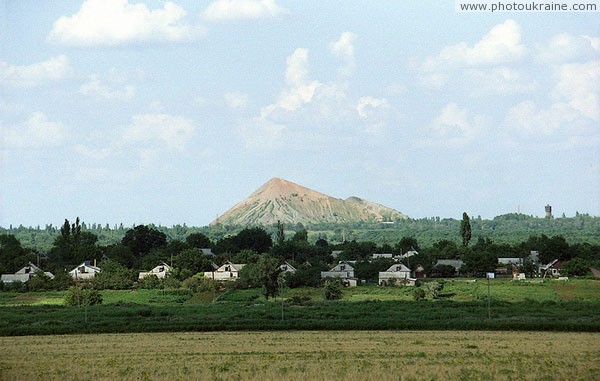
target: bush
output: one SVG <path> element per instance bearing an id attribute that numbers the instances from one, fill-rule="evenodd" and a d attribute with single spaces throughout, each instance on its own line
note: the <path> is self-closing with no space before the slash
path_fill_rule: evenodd
<path id="1" fill-rule="evenodd" d="M 198 276 L 194 276 L 187 279 L 182 282 L 182 287 L 189 289 L 195 293 L 199 291 L 211 291 L 217 288 L 215 282 L 211 279 L 203 277 Z"/>
<path id="2" fill-rule="evenodd" d="M 422 300 L 426 298 L 426 293 L 424 289 L 422 288 L 415 288 L 413 292 L 413 299 L 417 301 Z"/>
<path id="3" fill-rule="evenodd" d="M 86 288 L 85 289 L 80 286 L 71 286 L 68 290 L 65 296 L 65 304 L 68 306 L 76 306 L 89 305 L 102 304 L 103 299 L 101 294 L 98 290 L 94 289 Z"/>
<path id="4" fill-rule="evenodd" d="M 340 282 L 336 280 L 329 279 L 325 281 L 324 288 L 324 298 L 327 300 L 334 300 L 341 299 L 342 297 L 342 288 Z"/>
<path id="5" fill-rule="evenodd" d="M 137 287 L 141 289 L 157 289 L 162 288 L 162 284 L 158 277 L 156 275 L 152 274 L 152 275 L 145 276 L 145 277 L 137 281 Z"/>

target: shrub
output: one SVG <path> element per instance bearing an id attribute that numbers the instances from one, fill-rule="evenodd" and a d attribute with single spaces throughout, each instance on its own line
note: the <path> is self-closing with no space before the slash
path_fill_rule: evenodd
<path id="1" fill-rule="evenodd" d="M 420 288 L 415 288 L 413 292 L 413 299 L 417 301 L 422 300 L 426 298 L 426 291 L 422 288 L 418 287 Z"/>
<path id="2" fill-rule="evenodd" d="M 211 279 L 203 277 L 197 276 L 192 277 L 188 278 L 182 282 L 182 287 L 189 289 L 195 293 L 199 291 L 213 291 L 216 287 L 215 281 Z"/>
<path id="3" fill-rule="evenodd" d="M 327 300 L 334 300 L 341 299 L 342 297 L 342 290 L 340 282 L 336 280 L 329 279 L 325 281 L 324 288 L 324 298 Z"/>
<path id="4" fill-rule="evenodd" d="M 71 286 L 68 290 L 65 296 L 65 304 L 68 306 L 75 306 L 90 305 L 101 304 L 103 300 L 101 294 L 98 290 L 94 289 L 86 288 L 85 289 L 80 286 Z"/>
<path id="5" fill-rule="evenodd" d="M 162 286 L 161 282 L 156 275 L 152 274 L 152 275 L 145 276 L 145 277 L 137 281 L 137 287 L 143 289 L 158 289 Z"/>

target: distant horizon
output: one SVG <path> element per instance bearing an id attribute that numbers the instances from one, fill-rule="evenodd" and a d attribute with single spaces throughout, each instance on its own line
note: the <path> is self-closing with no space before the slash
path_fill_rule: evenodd
<path id="1" fill-rule="evenodd" d="M 237 0 L 39 0 L 2 1 L 0 80 L 0 226 L 62 224 L 65 218 L 108 223 L 206 226 L 273 176 L 283 178 L 339 199 L 355 196 L 392 208 L 415 219 L 448 216 L 459 220 L 463 212 L 487 218 L 515 212 L 544 217 L 544 205 L 551 204 L 556 218 L 578 212 L 600 216 L 600 35 L 597 12 L 456 12 L 455 1 L 434 0 L 358 3 L 341 1 Z"/>

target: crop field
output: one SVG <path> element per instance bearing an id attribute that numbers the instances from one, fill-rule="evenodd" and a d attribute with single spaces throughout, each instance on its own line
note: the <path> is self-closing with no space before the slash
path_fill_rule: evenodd
<path id="1" fill-rule="evenodd" d="M 80 380 L 89 379 L 162 380 L 166 379 L 255 380 L 470 380 L 474 379 L 497 380 L 597 380 L 600 373 L 600 333 L 499 332 L 479 331 L 294 331 L 288 332 L 238 332 L 119 334 L 1 337 L 0 380 Z"/>

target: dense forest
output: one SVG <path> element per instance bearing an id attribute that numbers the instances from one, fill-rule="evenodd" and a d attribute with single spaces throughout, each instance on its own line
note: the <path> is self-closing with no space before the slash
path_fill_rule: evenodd
<path id="1" fill-rule="evenodd" d="M 307 229 L 309 242 L 314 242 L 321 237 L 332 244 L 338 244 L 346 241 L 373 242 L 379 245 L 394 244 L 404 237 L 415 237 L 422 247 L 429 247 L 442 240 L 460 242 L 460 238 L 457 234 L 460 226 L 460 219 L 432 217 L 419 219 L 410 219 L 393 223 L 362 223 L 341 225 L 337 224 L 320 224 L 305 226 L 301 224 L 285 226 L 286 234 L 292 234 L 301 229 Z M 600 244 L 600 217 L 577 213 L 574 217 L 541 218 L 515 213 L 498 216 L 490 220 L 475 217 L 471 217 L 472 234 L 475 241 L 479 238 L 488 239 L 499 244 L 516 244 L 526 240 L 531 236 L 563 236 L 569 244 L 579 243 Z M 44 253 L 50 250 L 56 237 L 60 235 L 60 227 L 50 224 L 43 227 L 10 226 L 6 228 L 0 227 L 0 234 L 10 234 L 15 236 L 23 246 Z M 230 226 L 190 227 L 185 224 L 168 227 L 149 224 L 149 226 L 165 234 L 168 239 L 184 241 L 187 236 L 194 233 L 202 233 L 214 242 L 225 237 L 239 233 L 246 226 Z M 99 245 L 108 245 L 120 242 L 132 226 L 87 223 L 82 221 L 80 230 L 96 235 Z M 275 235 L 277 226 L 262 226 L 267 231 Z"/>

